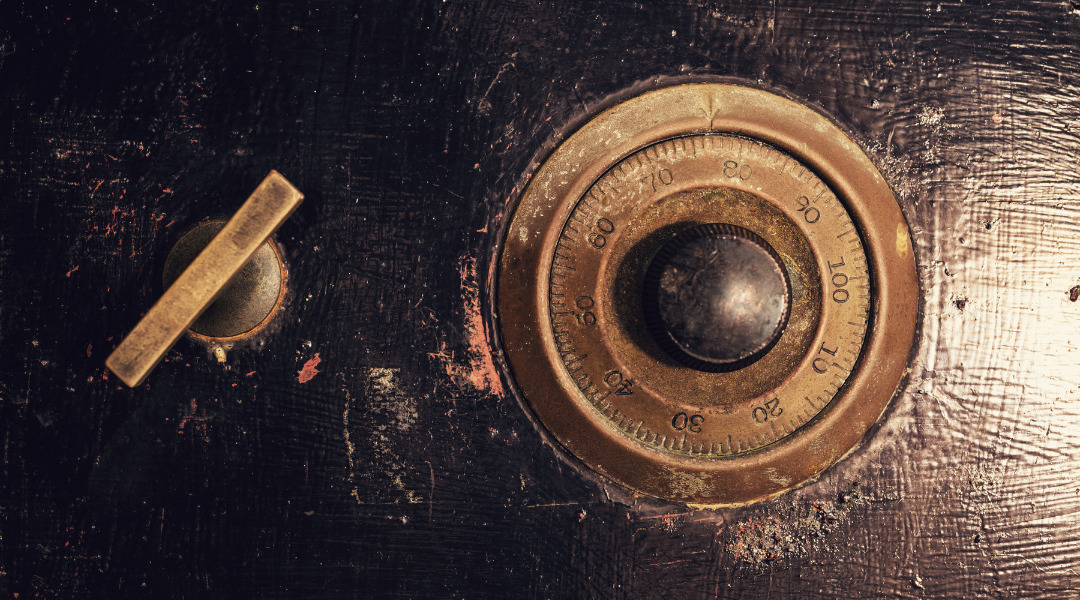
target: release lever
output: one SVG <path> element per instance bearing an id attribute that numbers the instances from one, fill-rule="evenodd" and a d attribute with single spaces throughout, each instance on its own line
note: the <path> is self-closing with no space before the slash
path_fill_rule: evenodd
<path id="1" fill-rule="evenodd" d="M 182 335 L 240 271 L 256 252 L 302 202 L 304 195 L 276 171 L 271 171 L 240 208 L 180 275 L 106 360 L 106 366 L 131 388 L 141 384 L 152 370 Z"/>

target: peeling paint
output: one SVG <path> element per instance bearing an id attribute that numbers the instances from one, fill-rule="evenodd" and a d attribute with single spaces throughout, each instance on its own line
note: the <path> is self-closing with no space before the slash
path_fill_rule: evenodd
<path id="1" fill-rule="evenodd" d="M 303 367 L 298 373 L 298 383 L 306 383 L 315 377 L 319 372 L 316 367 L 321 363 L 320 353 L 315 353 L 314 357 L 308 360 Z"/>
<path id="2" fill-rule="evenodd" d="M 910 240 L 907 228 L 905 224 L 900 224 L 897 226 L 896 237 L 896 241 L 895 243 L 897 255 L 901 257 L 907 256 L 910 246 Z"/>
<path id="3" fill-rule="evenodd" d="M 445 343 L 441 345 L 439 353 L 433 355 L 443 361 L 446 374 L 459 386 L 502 397 L 504 390 L 496 367 L 493 360 L 480 301 L 480 292 L 477 280 L 477 268 L 476 259 L 466 258 L 461 261 L 459 268 L 461 283 L 461 296 L 463 304 L 464 334 L 466 346 L 465 356 L 456 356 L 452 353 L 447 353 Z"/>
<path id="4" fill-rule="evenodd" d="M 927 106 L 922 109 L 917 118 L 919 124 L 928 127 L 937 127 L 943 124 L 945 117 L 943 109 L 939 107 L 935 107 Z"/>

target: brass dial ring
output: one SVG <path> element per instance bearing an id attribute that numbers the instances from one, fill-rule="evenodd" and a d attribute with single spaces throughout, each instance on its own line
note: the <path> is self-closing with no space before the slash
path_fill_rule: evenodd
<path id="1" fill-rule="evenodd" d="M 904 372 L 916 325 L 918 287 L 908 229 L 889 186 L 856 144 L 825 118 L 800 104 L 760 90 L 725 84 L 694 84 L 661 89 L 624 102 L 596 117 L 556 149 L 525 190 L 510 226 L 500 262 L 497 316 L 512 375 L 538 417 L 568 451 L 593 469 L 640 492 L 682 502 L 726 504 L 754 501 L 809 479 L 855 447 L 888 404 Z M 742 369 L 721 374 L 696 370 L 669 359 L 645 332 L 640 305 L 641 275 L 658 248 L 683 228 L 716 221 L 754 231 L 780 254 L 792 285 L 791 316 L 779 341 L 763 358 Z"/>

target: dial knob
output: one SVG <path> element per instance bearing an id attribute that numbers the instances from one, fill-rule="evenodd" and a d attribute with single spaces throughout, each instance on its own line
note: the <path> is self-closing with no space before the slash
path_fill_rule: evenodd
<path id="1" fill-rule="evenodd" d="M 695 226 L 676 235 L 660 249 L 647 270 L 644 282 L 644 311 L 648 325 L 658 344 L 671 356 L 687 366 L 704 371 L 729 371 L 744 367 L 761 357 L 773 347 L 783 332 L 791 302 L 790 284 L 781 258 L 767 242 L 752 231 L 734 225 L 713 223 Z"/>

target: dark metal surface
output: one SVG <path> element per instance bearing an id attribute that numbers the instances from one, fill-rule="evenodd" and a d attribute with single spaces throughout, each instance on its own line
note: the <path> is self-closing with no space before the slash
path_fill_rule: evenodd
<path id="1" fill-rule="evenodd" d="M 577 2 L 50 2 L 0 0 L 0 327 L 0 595 L 22 598 L 341 597 L 542 598 L 1071 598 L 1080 586 L 1080 389 L 1077 219 L 1076 127 L 1080 126 L 1080 15 L 1070 2 Z M 923 330 L 905 389 L 865 446 L 813 484 L 759 506 L 718 512 L 645 501 L 604 483 L 560 454 L 500 377 L 485 314 L 493 248 L 513 202 L 539 159 L 598 108 L 663 80 L 731 75 L 787 91 L 830 112 L 864 144 L 896 190 L 912 227 L 925 297 Z M 229 215 L 270 168 L 277 168 L 308 197 L 277 235 L 290 269 L 290 299 L 274 334 L 219 361 L 198 344 L 182 341 L 142 387 L 128 391 L 104 371 L 103 359 L 157 295 L 164 255 L 184 230 L 207 217 Z"/>

